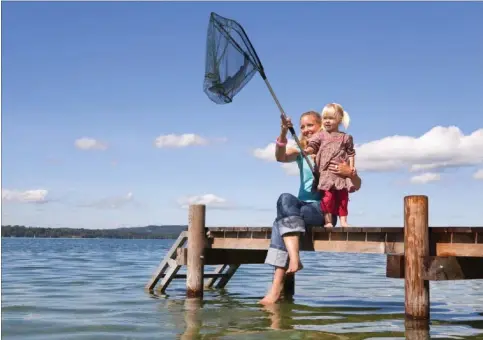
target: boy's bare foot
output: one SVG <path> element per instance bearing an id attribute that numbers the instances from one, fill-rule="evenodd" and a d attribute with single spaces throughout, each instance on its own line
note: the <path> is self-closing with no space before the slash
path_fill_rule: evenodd
<path id="1" fill-rule="evenodd" d="M 327 223 L 323 226 L 327 228 L 332 228 L 333 226 L 333 224 L 331 223 Z"/>

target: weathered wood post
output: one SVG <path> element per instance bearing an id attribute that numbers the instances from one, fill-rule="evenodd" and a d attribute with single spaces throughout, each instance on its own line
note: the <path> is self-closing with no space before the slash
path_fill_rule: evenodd
<path id="1" fill-rule="evenodd" d="M 429 256 L 430 249 L 429 240 L 429 236 L 428 197 L 421 195 L 415 195 L 404 197 L 404 245 L 405 267 L 405 314 L 407 318 L 421 320 L 430 318 L 430 306 L 429 281 L 423 279 L 423 261 L 425 256 Z"/>
<path id="2" fill-rule="evenodd" d="M 186 283 L 187 287 L 186 294 L 187 298 L 203 298 L 203 292 L 204 261 L 205 237 L 205 219 L 206 205 L 189 205 L 189 212 L 188 236 L 187 247 L 187 270 Z"/>

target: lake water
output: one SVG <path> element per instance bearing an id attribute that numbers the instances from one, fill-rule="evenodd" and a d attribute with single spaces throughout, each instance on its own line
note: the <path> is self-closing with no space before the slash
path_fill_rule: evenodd
<path id="1" fill-rule="evenodd" d="M 3 238 L 2 243 L 2 339 L 42 340 L 97 339 L 373 339 L 405 339 L 404 308 L 404 283 L 402 279 L 385 278 L 385 256 L 364 254 L 343 254 L 301 253 L 305 268 L 296 277 L 296 290 L 293 303 L 282 303 L 269 308 L 258 306 L 257 302 L 265 293 L 271 281 L 272 269 L 266 265 L 242 265 L 224 290 L 206 290 L 203 303 L 199 305 L 196 300 L 185 299 L 185 279 L 173 280 L 164 297 L 147 293 L 143 288 L 174 240 L 48 239 Z M 463 281 L 431 282 L 431 321 L 429 333 L 432 339 L 483 339 L 483 280 Z M 428 339 L 428 332 L 407 330 L 407 339 Z M 210 265 L 205 271 L 212 271 Z"/>

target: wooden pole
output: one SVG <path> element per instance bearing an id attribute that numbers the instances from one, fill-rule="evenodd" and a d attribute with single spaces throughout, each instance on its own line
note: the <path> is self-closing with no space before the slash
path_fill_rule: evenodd
<path id="1" fill-rule="evenodd" d="M 415 320 L 424 320 L 430 318 L 429 281 L 423 280 L 423 261 L 425 256 L 429 256 L 430 250 L 429 244 L 428 213 L 428 196 L 423 196 L 406 196 L 404 199 L 404 244 L 405 266 L 405 313 L 407 318 Z"/>
<path id="2" fill-rule="evenodd" d="M 203 292 L 204 260 L 205 236 L 205 219 L 206 205 L 189 205 L 189 219 L 187 248 L 187 272 L 186 283 L 187 287 L 186 296 L 189 298 L 203 298 Z"/>

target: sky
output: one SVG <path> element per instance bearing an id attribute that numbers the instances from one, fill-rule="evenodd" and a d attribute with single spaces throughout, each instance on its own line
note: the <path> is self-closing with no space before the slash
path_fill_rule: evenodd
<path id="1" fill-rule="evenodd" d="M 280 131 L 280 112 L 258 73 L 229 104 L 214 104 L 203 91 L 207 31 L 210 12 L 237 20 L 244 28 L 263 63 L 268 79 L 287 114 L 299 129 L 298 116 L 307 110 L 321 111 L 326 103 L 339 102 L 351 116 L 350 132 L 356 144 L 356 166 L 364 183 L 360 191 L 350 196 L 348 223 L 357 226 L 402 226 L 404 195 L 429 195 L 430 226 L 483 226 L 483 40 L 483 2 L 307 2 L 301 3 L 225 2 L 2 2 L 2 225 L 15 224 L 44 227 L 101 228 L 188 223 L 188 204 L 207 204 L 207 226 L 271 226 L 276 215 L 276 201 L 281 192 L 297 193 L 299 181 L 295 165 L 282 165 L 274 160 L 274 142 Z"/>

